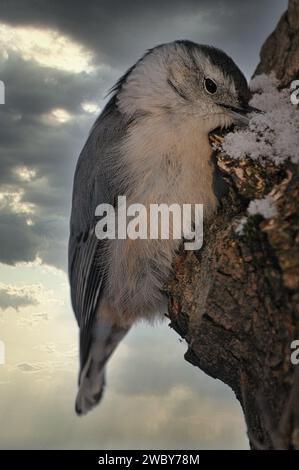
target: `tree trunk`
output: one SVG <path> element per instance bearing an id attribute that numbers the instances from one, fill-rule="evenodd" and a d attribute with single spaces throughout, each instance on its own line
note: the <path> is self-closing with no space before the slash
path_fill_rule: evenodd
<path id="1" fill-rule="evenodd" d="M 188 349 L 184 358 L 211 376 L 221 380 L 232 388 L 241 404 L 245 416 L 251 448 L 258 449 L 299 449 L 299 366 L 291 365 L 291 342 L 299 336 L 299 167 L 289 163 L 279 167 L 269 162 L 266 167 L 247 158 L 238 161 L 218 152 L 216 163 L 228 181 L 229 193 L 209 227 L 205 228 L 204 247 L 198 252 L 182 252 L 175 260 L 175 275 L 168 285 L 170 325 L 187 341 Z M 288 10 L 281 18 L 276 29 L 266 41 L 261 51 L 261 61 L 255 73 L 274 71 L 282 87 L 289 86 L 291 80 L 299 77 L 299 0 L 290 0 Z M 279 213 L 267 221 L 258 216 L 253 217 L 245 237 L 237 237 L 235 229 L 246 210 L 249 200 L 262 197 L 272 191 Z"/>

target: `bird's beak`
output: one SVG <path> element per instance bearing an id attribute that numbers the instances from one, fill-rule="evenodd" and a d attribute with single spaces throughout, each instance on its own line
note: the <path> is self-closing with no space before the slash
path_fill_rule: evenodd
<path id="1" fill-rule="evenodd" d="M 254 107 L 248 105 L 241 107 L 237 107 L 229 105 L 222 103 L 218 103 L 218 106 L 219 105 L 226 109 L 227 113 L 233 118 L 235 123 L 241 125 L 245 126 L 249 124 L 249 119 L 248 114 L 252 113 L 253 112 L 258 113 L 262 113 L 262 111 Z"/>

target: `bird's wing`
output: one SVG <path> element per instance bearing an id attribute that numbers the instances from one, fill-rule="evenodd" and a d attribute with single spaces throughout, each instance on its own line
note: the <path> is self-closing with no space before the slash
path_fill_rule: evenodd
<path id="1" fill-rule="evenodd" d="M 95 216 L 95 209 L 98 204 L 105 203 L 114 204 L 116 193 L 113 189 L 113 178 L 109 169 L 113 167 L 113 163 L 108 160 L 118 158 L 117 152 L 111 150 L 125 133 L 125 124 L 118 110 L 113 102 L 108 104 L 95 125 L 79 158 L 75 174 L 73 190 L 72 210 L 70 226 L 69 251 L 69 274 L 72 304 L 80 329 L 80 359 L 82 368 L 88 355 L 91 339 L 91 330 L 93 325 L 95 313 L 103 290 L 104 279 L 107 268 L 107 263 L 103 249 L 105 241 L 101 241 L 96 238 L 94 229 L 96 221 Z"/>
<path id="2" fill-rule="evenodd" d="M 70 267 L 69 271 L 71 290 L 71 298 L 73 307 L 80 329 L 80 355 L 82 368 L 86 360 L 90 344 L 90 337 L 94 316 L 98 303 L 103 285 L 104 269 L 96 263 L 100 257 L 101 249 L 99 242 L 91 229 L 90 231 L 82 235 L 81 241 L 74 241 L 72 236 L 70 242 L 69 249 Z"/>

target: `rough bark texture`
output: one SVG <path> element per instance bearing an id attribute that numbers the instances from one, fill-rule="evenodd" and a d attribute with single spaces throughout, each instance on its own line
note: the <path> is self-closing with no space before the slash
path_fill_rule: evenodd
<path id="1" fill-rule="evenodd" d="M 299 338 L 299 167 L 291 164 L 278 167 L 271 163 L 264 167 L 248 158 L 235 160 L 218 152 L 217 163 L 227 180 L 230 190 L 211 225 L 206 228 L 203 247 L 198 253 L 182 252 L 175 261 L 175 275 L 167 288 L 169 296 L 169 314 L 172 326 L 188 343 L 188 349 L 185 355 L 186 360 L 197 366 L 209 375 L 226 383 L 232 388 L 241 404 L 246 420 L 251 448 L 276 449 L 299 449 L 299 372 L 290 360 L 292 340 Z M 275 71 L 283 88 L 299 75 L 299 0 L 290 0 L 288 10 L 282 17 L 276 29 L 266 41 L 261 52 L 261 61 L 255 73 Z M 253 217 L 243 237 L 237 236 L 235 230 L 248 205 L 249 200 L 262 197 L 271 191 L 277 203 L 278 215 L 266 221 L 259 216 Z"/>
<path id="2" fill-rule="evenodd" d="M 294 79 L 299 77 L 299 69 L 298 65 L 299 61 L 299 11 L 298 0 L 289 0 L 288 10 L 283 14 L 274 32 L 271 34 L 262 47 L 260 55 L 261 60 L 254 74 L 269 73 L 273 70 L 280 81 L 282 87 L 286 86 Z"/>

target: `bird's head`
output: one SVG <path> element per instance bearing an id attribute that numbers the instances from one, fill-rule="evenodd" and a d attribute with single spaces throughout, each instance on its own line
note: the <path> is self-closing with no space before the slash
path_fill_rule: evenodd
<path id="1" fill-rule="evenodd" d="M 155 47 L 146 53 L 119 81 L 114 88 L 116 92 L 118 106 L 122 112 L 132 117 L 137 116 L 160 116 L 177 125 L 191 120 L 193 125 L 196 123 L 201 131 L 208 132 L 218 127 L 225 127 L 234 123 L 243 124 L 248 123 L 247 113 L 254 110 L 248 104 L 250 94 L 246 79 L 243 74 L 231 58 L 222 51 L 213 47 L 196 44 L 192 42 L 181 40 Z"/>

